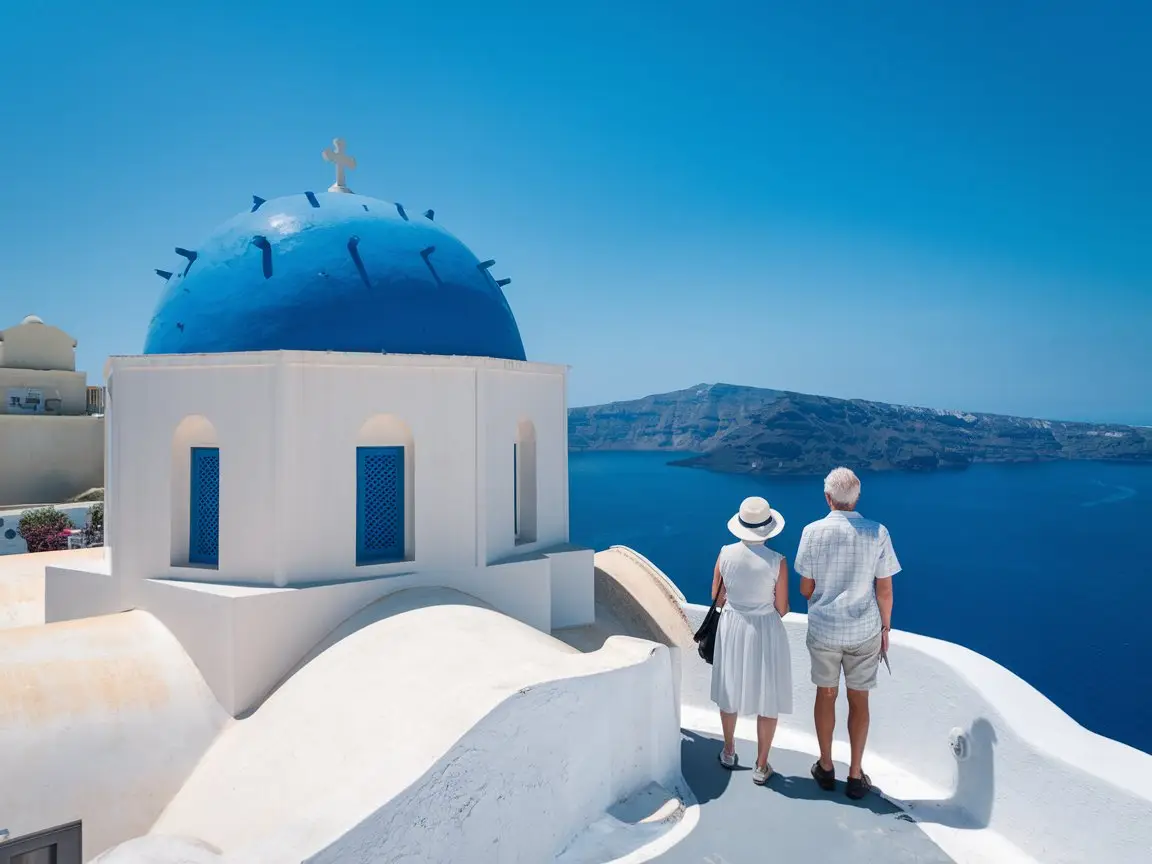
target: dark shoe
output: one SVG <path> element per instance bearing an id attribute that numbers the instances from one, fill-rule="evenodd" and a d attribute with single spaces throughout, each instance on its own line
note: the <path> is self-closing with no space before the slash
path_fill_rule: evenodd
<path id="1" fill-rule="evenodd" d="M 850 799 L 857 800 L 861 799 L 872 789 L 872 785 L 868 776 L 862 773 L 861 778 L 855 778 L 849 777 L 847 781 L 845 793 Z"/>
<path id="2" fill-rule="evenodd" d="M 827 791 L 834 791 L 836 786 L 835 774 L 835 770 L 829 770 L 823 769 L 818 759 L 813 765 L 811 769 L 811 773 L 813 777 L 822 790 Z"/>

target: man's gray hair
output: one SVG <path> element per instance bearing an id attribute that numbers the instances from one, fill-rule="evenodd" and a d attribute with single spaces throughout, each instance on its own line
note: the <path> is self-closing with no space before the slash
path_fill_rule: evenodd
<path id="1" fill-rule="evenodd" d="M 845 467 L 837 467 L 828 474 L 824 482 L 824 491 L 832 500 L 835 504 L 850 508 L 855 507 L 859 497 L 861 486 L 860 481 L 853 471 Z"/>

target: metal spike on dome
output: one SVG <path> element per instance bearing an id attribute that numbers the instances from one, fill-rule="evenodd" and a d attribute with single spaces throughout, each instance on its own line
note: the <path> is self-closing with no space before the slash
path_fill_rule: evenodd
<path id="1" fill-rule="evenodd" d="M 188 262 L 182 275 L 186 276 L 190 268 L 198 256 L 197 252 L 179 247 L 175 247 L 175 253 L 185 258 L 186 258 Z"/>
<path id="2" fill-rule="evenodd" d="M 442 286 L 443 282 L 430 259 L 430 256 L 437 250 L 434 245 L 421 250 L 420 254 L 438 286 Z"/>
<path id="3" fill-rule="evenodd" d="M 272 264 L 271 245 L 267 238 L 262 235 L 257 235 L 252 238 L 251 243 L 262 251 L 262 267 L 264 278 L 267 279 L 273 275 Z"/>
<path id="4" fill-rule="evenodd" d="M 486 270 L 492 267 L 496 263 L 494 259 L 488 259 L 488 260 L 481 262 L 477 265 L 479 270 Z"/>
<path id="5" fill-rule="evenodd" d="M 167 281 L 172 277 L 173 273 L 169 271 L 159 269 L 155 269 L 155 273 L 160 276 Z"/>
<path id="6" fill-rule="evenodd" d="M 266 200 L 256 195 L 252 195 L 252 206 L 250 212 L 256 212 L 264 202 L 266 204 Z"/>
<path id="7" fill-rule="evenodd" d="M 512 282 L 512 278 L 505 278 L 496 281 L 497 286 L 502 288 Z"/>
<path id="8" fill-rule="evenodd" d="M 353 235 L 349 240 L 347 246 L 351 258 L 365 286 L 371 289 L 371 283 L 362 259 L 357 248 L 361 239 L 357 236 Z"/>
<path id="9" fill-rule="evenodd" d="M 433 209 L 428 209 L 422 214 L 431 221 L 434 221 L 434 216 L 435 214 Z"/>
<path id="10" fill-rule="evenodd" d="M 403 205 L 397 202 L 395 206 L 398 212 L 402 219 L 409 222 L 409 218 L 407 214 Z"/>

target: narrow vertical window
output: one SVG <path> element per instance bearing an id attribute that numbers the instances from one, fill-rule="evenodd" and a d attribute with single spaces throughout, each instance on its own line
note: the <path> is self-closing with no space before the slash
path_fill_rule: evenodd
<path id="1" fill-rule="evenodd" d="M 191 447 L 188 563 L 217 567 L 219 563 L 220 455 L 217 447 Z"/>
<path id="2" fill-rule="evenodd" d="M 513 444 L 513 487 L 514 509 L 514 535 L 518 541 L 520 535 L 519 485 L 518 473 L 519 469 L 518 461 L 519 459 L 519 444 Z"/>
<path id="3" fill-rule="evenodd" d="M 532 543 L 537 541 L 537 473 L 536 458 L 537 444 L 534 424 L 529 420 L 520 420 L 518 424 L 514 455 L 514 501 L 515 505 L 514 542 L 518 544 Z"/>
<path id="4" fill-rule="evenodd" d="M 384 447 L 357 447 L 357 566 L 404 559 L 405 521 L 404 448 L 396 446 Z"/>

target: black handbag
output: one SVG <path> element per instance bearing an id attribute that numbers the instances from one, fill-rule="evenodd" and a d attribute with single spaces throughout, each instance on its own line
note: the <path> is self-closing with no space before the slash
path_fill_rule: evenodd
<path id="1" fill-rule="evenodd" d="M 714 600 L 700 627 L 694 635 L 694 639 L 698 646 L 698 652 L 700 657 L 709 664 L 713 663 L 720 613 Z"/>

